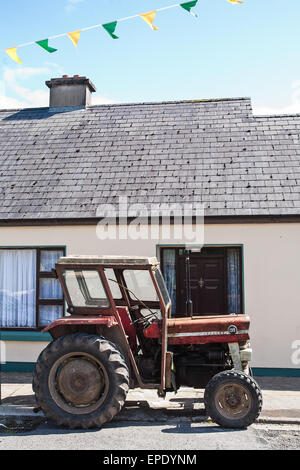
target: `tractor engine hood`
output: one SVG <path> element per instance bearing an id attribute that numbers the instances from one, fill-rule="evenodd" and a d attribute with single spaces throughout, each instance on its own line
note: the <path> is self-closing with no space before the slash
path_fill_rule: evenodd
<path id="1" fill-rule="evenodd" d="M 202 344 L 216 342 L 218 343 L 241 342 L 249 340 L 249 334 L 250 318 L 245 315 L 241 314 L 239 315 L 197 316 L 190 318 L 177 318 L 167 320 L 167 328 L 168 344 Z M 145 337 L 155 338 L 159 333 L 159 329 L 154 321 L 144 332 Z"/>

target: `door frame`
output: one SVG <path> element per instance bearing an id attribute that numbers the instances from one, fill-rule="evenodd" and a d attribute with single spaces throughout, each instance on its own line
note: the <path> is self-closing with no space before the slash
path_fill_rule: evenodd
<path id="1" fill-rule="evenodd" d="M 238 248 L 240 252 L 240 286 L 241 290 L 240 295 L 240 313 L 243 314 L 245 313 L 245 300 L 244 277 L 244 244 L 236 243 L 230 243 L 228 244 L 203 244 L 203 248 L 211 248 L 215 247 L 228 249 L 229 248 Z M 186 245 L 182 244 L 156 244 L 156 255 L 159 260 L 161 264 L 161 269 L 163 272 L 163 263 L 162 250 L 165 248 L 171 248 L 176 249 L 175 261 L 176 277 L 176 309 L 177 307 L 177 288 L 179 279 L 178 278 L 179 249 L 184 249 Z M 227 307 L 227 257 L 225 253 L 224 258 L 224 292 L 225 304 Z"/>

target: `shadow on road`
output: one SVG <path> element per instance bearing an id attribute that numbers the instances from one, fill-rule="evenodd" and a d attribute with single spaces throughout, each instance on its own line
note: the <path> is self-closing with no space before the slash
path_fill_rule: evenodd
<path id="1" fill-rule="evenodd" d="M 12 397 L 10 396 L 2 399 L 1 401 L 1 405 L 23 405 L 29 407 L 35 407 L 36 403 L 34 395 L 15 395 Z"/>
<path id="2" fill-rule="evenodd" d="M 207 434 L 220 432 L 224 433 L 225 432 L 244 432 L 248 430 L 246 429 L 223 428 L 216 425 L 209 425 L 201 424 L 196 426 L 192 426 L 191 423 L 178 423 L 173 427 L 161 430 L 163 433 L 174 434 Z"/>
<path id="3" fill-rule="evenodd" d="M 0 436 L 28 436 L 32 435 L 36 436 L 57 435 L 83 435 L 91 433 L 101 433 L 104 429 L 126 428 L 130 432 L 131 427 L 144 429 L 148 427 L 160 427 L 164 426 L 165 428 L 161 430 L 162 433 L 173 434 L 208 434 L 238 432 L 242 433 L 247 431 L 247 429 L 236 429 L 222 428 L 216 425 L 205 422 L 201 423 L 194 423 L 150 422 L 139 422 L 135 421 L 127 422 L 117 421 L 119 422 L 112 422 L 105 425 L 100 429 L 77 430 L 65 429 L 57 426 L 53 423 L 49 422 L 40 424 L 31 424 L 31 429 L 26 429 L 19 427 L 5 429 L 4 427 L 0 427 Z"/>

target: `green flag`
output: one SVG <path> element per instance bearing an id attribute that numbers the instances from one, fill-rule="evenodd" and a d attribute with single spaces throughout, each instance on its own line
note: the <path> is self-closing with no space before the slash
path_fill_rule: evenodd
<path id="1" fill-rule="evenodd" d="M 36 42 L 36 44 L 37 44 L 44 49 L 50 53 L 52 53 L 58 50 L 57 49 L 53 48 L 48 45 L 48 39 L 44 39 L 46 40 L 41 40 Z"/>
<path id="2" fill-rule="evenodd" d="M 102 25 L 103 27 L 113 39 L 118 39 L 118 35 L 117 37 L 114 33 L 116 28 L 117 22 L 118 21 L 114 21 L 114 22 L 107 23 Z"/>
<path id="3" fill-rule="evenodd" d="M 190 13 L 191 13 L 191 9 L 191 8 L 195 7 L 198 1 L 199 0 L 193 0 L 195 1 L 191 1 L 180 4 L 181 7 Z M 192 14 L 195 16 L 198 16 L 193 13 Z"/>

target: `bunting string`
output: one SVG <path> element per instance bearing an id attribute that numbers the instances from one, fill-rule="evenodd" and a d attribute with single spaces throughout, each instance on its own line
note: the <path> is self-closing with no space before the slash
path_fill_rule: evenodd
<path id="1" fill-rule="evenodd" d="M 72 32 L 59 34 L 42 40 L 29 42 L 5 49 L 5 51 L 11 59 L 20 64 L 22 63 L 18 55 L 18 49 L 24 47 L 34 45 L 38 45 L 49 53 L 53 53 L 58 50 L 49 45 L 49 41 L 55 40 L 55 39 L 67 36 L 72 42 L 75 48 L 78 45 L 81 33 L 90 30 L 98 28 L 102 28 L 114 39 L 120 39 L 115 33 L 116 28 L 119 22 L 125 21 L 140 17 L 149 25 L 151 29 L 156 31 L 158 29 L 153 23 L 157 13 L 163 11 L 178 7 L 183 9 L 195 17 L 197 16 L 192 10 L 197 4 L 199 0 L 195 0 L 186 2 L 179 3 L 157 9 L 149 12 L 137 14 L 123 18 L 118 19 L 109 23 L 99 24 L 83 28 Z M 240 4 L 245 2 L 239 0 L 227 0 L 232 4 Z"/>

